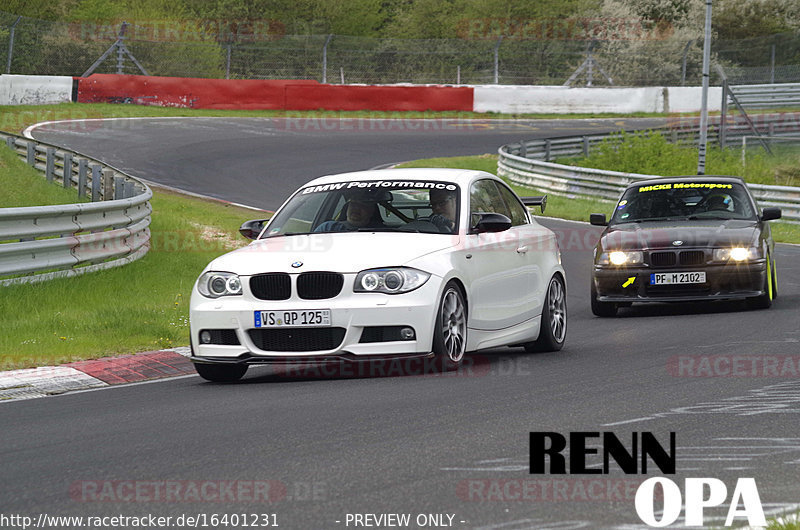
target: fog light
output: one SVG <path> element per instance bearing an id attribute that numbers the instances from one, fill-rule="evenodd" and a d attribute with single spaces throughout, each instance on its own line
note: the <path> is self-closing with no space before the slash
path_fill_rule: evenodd
<path id="1" fill-rule="evenodd" d="M 200 333 L 200 340 L 202 344 L 207 344 L 211 343 L 212 339 L 211 333 L 209 331 L 205 330 Z"/>
<path id="2" fill-rule="evenodd" d="M 415 333 L 413 328 L 409 327 L 403 327 L 400 331 L 400 335 L 402 340 L 413 340 L 415 337 Z"/>

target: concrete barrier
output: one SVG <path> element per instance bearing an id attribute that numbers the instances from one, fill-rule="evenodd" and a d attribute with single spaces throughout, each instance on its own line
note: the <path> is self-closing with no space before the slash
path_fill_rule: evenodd
<path id="1" fill-rule="evenodd" d="M 73 101 L 73 78 L 68 76 L 32 76 L 4 74 L 0 76 L 0 105 L 38 105 Z"/>
<path id="2" fill-rule="evenodd" d="M 0 75 L 0 104 L 40 104 L 70 101 L 126 103 L 193 108 L 264 110 L 300 110 L 451 111 L 515 113 L 654 113 L 695 112 L 700 110 L 701 87 L 582 87 L 510 85 L 451 86 L 435 85 L 343 85 L 321 84 L 313 80 L 236 80 L 96 74 L 84 78 L 57 77 Z M 721 87 L 710 87 L 709 92 L 709 111 L 721 110 Z"/>
<path id="3" fill-rule="evenodd" d="M 561 86 L 533 86 L 490 85 L 475 87 L 474 102 L 474 112 L 525 113 L 625 113 L 646 112 L 650 113 L 673 112 L 692 112 L 700 110 L 701 94 L 701 87 L 617 87 L 573 88 Z M 712 87 L 709 91 L 709 110 L 719 110 L 721 102 L 721 87 Z"/>

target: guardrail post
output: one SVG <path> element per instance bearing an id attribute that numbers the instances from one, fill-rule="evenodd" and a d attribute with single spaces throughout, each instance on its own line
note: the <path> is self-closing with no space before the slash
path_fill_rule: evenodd
<path id="1" fill-rule="evenodd" d="M 36 161 L 36 156 L 35 143 L 28 141 L 26 144 L 26 160 L 28 165 L 35 167 Z"/>
<path id="2" fill-rule="evenodd" d="M 524 140 L 520 142 L 519 156 L 524 157 L 522 158 L 527 158 L 527 147 L 525 142 Z"/>
<path id="3" fill-rule="evenodd" d="M 545 162 L 549 162 L 550 161 L 551 147 L 551 140 L 546 138 L 545 143 Z"/>
<path id="4" fill-rule="evenodd" d="M 583 155 L 584 157 L 588 157 L 589 153 L 589 142 L 588 137 L 584 135 L 582 138 L 583 148 Z"/>
<path id="5" fill-rule="evenodd" d="M 114 172 L 111 170 L 105 170 L 103 174 L 102 200 L 114 200 Z"/>
<path id="6" fill-rule="evenodd" d="M 78 163 L 78 197 L 85 197 L 86 193 L 87 182 L 87 178 L 88 162 L 86 159 L 80 159 Z"/>
<path id="7" fill-rule="evenodd" d="M 123 199 L 132 198 L 135 194 L 135 185 L 132 181 L 125 180 L 123 190 Z"/>
<path id="8" fill-rule="evenodd" d="M 14 148 L 15 150 L 14 138 L 12 137 L 7 137 L 6 139 L 6 143 L 9 148 L 13 150 Z"/>
<path id="9" fill-rule="evenodd" d="M 48 182 L 52 182 L 54 178 L 55 160 L 55 149 L 49 146 L 46 150 L 46 165 L 45 172 L 46 178 Z"/>
<path id="10" fill-rule="evenodd" d="M 124 192 L 124 179 L 121 177 L 112 176 L 113 184 L 113 199 L 118 200 L 124 198 L 123 194 Z"/>
<path id="11" fill-rule="evenodd" d="M 727 141 L 727 122 L 728 94 L 729 88 L 727 79 L 723 79 L 722 86 L 722 95 L 720 119 L 719 142 L 721 148 L 725 150 Z"/>
<path id="12" fill-rule="evenodd" d="M 64 153 L 63 160 L 63 168 L 62 172 L 63 182 L 63 188 L 70 188 L 72 183 L 73 157 L 72 153 Z"/>
<path id="13" fill-rule="evenodd" d="M 100 165 L 96 164 L 92 164 L 91 167 L 92 176 L 91 180 L 92 180 L 91 184 L 92 202 L 96 202 L 100 201 L 101 194 L 102 176 L 102 169 Z"/>

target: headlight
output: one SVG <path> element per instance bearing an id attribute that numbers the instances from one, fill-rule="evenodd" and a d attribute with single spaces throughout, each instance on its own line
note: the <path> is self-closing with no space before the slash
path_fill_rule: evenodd
<path id="1" fill-rule="evenodd" d="M 430 274 L 413 268 L 398 267 L 397 268 L 374 269 L 362 271 L 356 277 L 354 288 L 354 292 L 379 292 L 389 294 L 396 294 L 409 292 L 421 286 L 430 278 Z"/>
<path id="2" fill-rule="evenodd" d="M 238 275 L 232 273 L 211 271 L 203 274 L 198 281 L 198 291 L 204 296 L 210 298 L 218 298 L 222 296 L 241 295 L 242 291 L 241 281 Z"/>
<path id="3" fill-rule="evenodd" d="M 597 265 L 611 265 L 618 266 L 635 265 L 643 263 L 643 252 L 639 251 L 613 251 L 611 252 L 605 252 L 601 253 L 597 260 Z"/>
<path id="4" fill-rule="evenodd" d="M 747 247 L 735 247 L 731 248 L 727 248 L 715 249 L 713 257 L 714 261 L 732 261 L 739 262 L 757 259 L 761 258 L 761 253 L 759 248 L 755 247 L 745 248 Z"/>

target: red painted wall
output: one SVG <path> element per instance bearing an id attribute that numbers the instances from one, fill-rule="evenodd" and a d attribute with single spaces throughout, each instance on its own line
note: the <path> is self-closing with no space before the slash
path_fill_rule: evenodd
<path id="1" fill-rule="evenodd" d="M 317 85 L 317 81 L 291 80 L 230 80 L 106 74 L 94 74 L 87 78 L 81 78 L 79 82 L 78 102 L 109 102 L 192 108 L 233 109 L 284 109 L 286 85 Z"/>
<path id="2" fill-rule="evenodd" d="M 103 74 L 94 74 L 87 78 L 78 78 L 77 102 L 109 102 L 192 108 L 232 109 L 341 110 L 418 111 L 435 110 L 473 111 L 473 87 L 425 86 L 372 86 L 324 85 L 312 80 L 227 80 Z"/>

